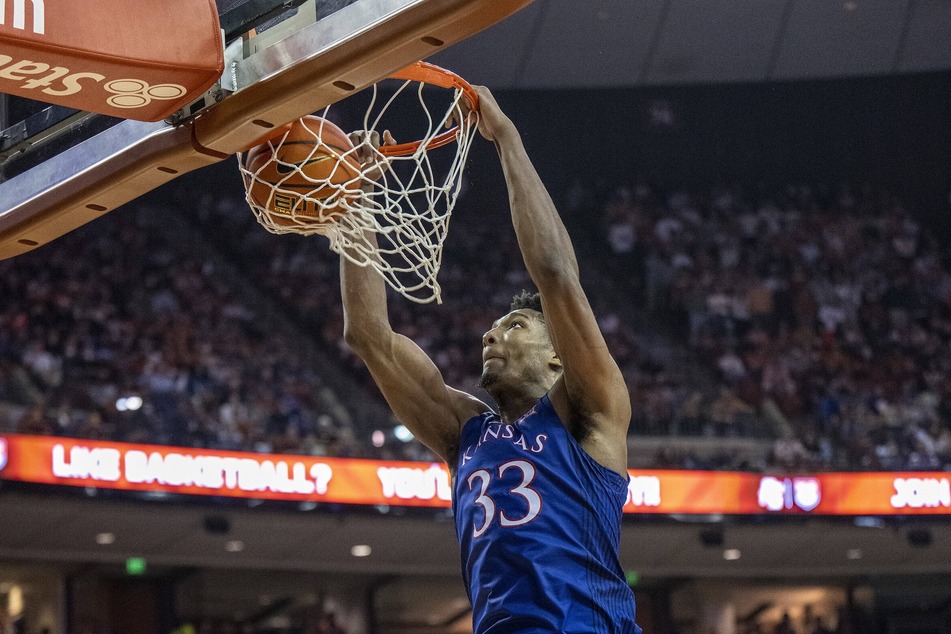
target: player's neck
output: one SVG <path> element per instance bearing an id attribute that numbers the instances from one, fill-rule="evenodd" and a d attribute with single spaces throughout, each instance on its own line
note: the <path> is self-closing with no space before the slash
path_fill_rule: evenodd
<path id="1" fill-rule="evenodd" d="M 515 422 L 531 409 L 544 394 L 546 390 L 535 390 L 530 392 L 510 393 L 503 393 L 493 394 L 493 397 L 498 405 L 500 417 L 504 423 L 510 424 Z"/>

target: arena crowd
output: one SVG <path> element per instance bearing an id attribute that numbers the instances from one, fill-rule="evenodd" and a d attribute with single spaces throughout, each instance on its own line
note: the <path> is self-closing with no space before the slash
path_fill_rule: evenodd
<path id="1" fill-rule="evenodd" d="M 701 192 L 663 191 L 644 182 L 594 187 L 578 183 L 565 190 L 560 205 L 575 239 L 586 287 L 607 340 L 630 385 L 633 409 L 631 449 L 638 466 L 767 470 L 931 470 L 951 468 L 951 260 L 947 251 L 896 197 L 866 188 L 792 186 L 768 193 L 722 184 Z M 178 190 L 173 201 L 146 197 L 38 250 L 0 263 L 0 422 L 6 431 L 250 451 L 430 460 L 434 456 L 416 442 L 402 443 L 366 371 L 343 341 L 337 259 L 322 237 L 274 236 L 257 225 L 238 192 L 225 196 L 195 188 Z M 453 219 L 441 272 L 443 304 L 418 305 L 394 296 L 389 303 L 393 324 L 431 354 L 449 384 L 478 393 L 480 335 L 522 288 L 531 288 L 503 211 L 467 210 L 464 196 Z M 661 448 L 648 457 L 637 453 L 644 437 L 693 438 L 702 450 Z M 758 455 L 739 455 L 729 441 L 754 438 L 763 449 Z M 378 406 L 368 420 L 365 406 L 368 398 Z"/>

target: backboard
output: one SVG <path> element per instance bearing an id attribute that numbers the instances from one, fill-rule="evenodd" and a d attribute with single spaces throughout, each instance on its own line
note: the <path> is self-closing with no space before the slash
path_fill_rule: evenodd
<path id="1" fill-rule="evenodd" d="M 253 145 L 273 129 L 350 96 L 414 62 L 423 59 L 493 25 L 527 5 L 532 0 L 217 0 L 225 47 L 225 71 L 220 79 L 204 96 L 162 122 L 142 122 L 91 114 L 0 94 L 0 259 L 16 256 L 48 242 L 189 171 L 222 161 Z"/>

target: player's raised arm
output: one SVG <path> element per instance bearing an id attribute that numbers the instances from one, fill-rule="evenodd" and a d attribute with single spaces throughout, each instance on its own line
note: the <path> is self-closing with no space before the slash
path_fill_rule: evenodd
<path id="1" fill-rule="evenodd" d="M 527 269 L 540 294 L 545 319 L 554 348 L 563 365 L 563 374 L 551 391 L 551 399 L 566 425 L 583 425 L 585 429 L 575 436 L 584 438 L 583 446 L 596 460 L 622 474 L 626 474 L 626 435 L 631 415 L 629 395 L 621 372 L 610 354 L 580 282 L 578 265 L 569 236 L 547 191 L 525 150 L 518 132 L 511 120 L 503 113 L 489 90 L 480 87 L 480 132 L 497 146 L 507 184 L 514 228 Z"/>
<path id="2" fill-rule="evenodd" d="M 344 315 L 344 333 L 347 343 L 363 360 L 397 418 L 422 442 L 450 464 L 452 469 L 461 426 L 468 418 L 488 410 L 487 406 L 468 394 L 445 385 L 442 375 L 431 359 L 415 342 L 393 330 L 389 321 L 384 280 L 371 266 L 361 267 L 341 256 L 341 287 Z M 376 251 L 376 235 L 368 229 L 361 238 Z"/>
<path id="3" fill-rule="evenodd" d="M 380 274 L 368 267 L 360 267 L 341 257 L 341 283 L 345 323 L 345 338 L 348 344 L 363 360 L 397 418 L 422 442 L 451 465 L 454 458 L 461 426 L 469 418 L 489 409 L 470 395 L 446 386 L 438 368 L 420 347 L 407 337 L 393 331 L 388 320 L 384 283 Z"/>

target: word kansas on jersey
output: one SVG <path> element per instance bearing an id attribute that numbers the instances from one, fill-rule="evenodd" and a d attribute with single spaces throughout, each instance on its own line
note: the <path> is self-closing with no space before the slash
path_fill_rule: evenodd
<path id="1" fill-rule="evenodd" d="M 544 444 L 548 437 L 548 434 L 539 434 L 531 438 L 525 436 L 516 425 L 501 423 L 486 425 L 476 444 L 466 447 L 462 456 L 462 465 L 474 457 L 479 448 L 488 442 L 503 442 L 507 441 L 519 447 L 524 451 L 537 454 L 544 450 Z"/>

